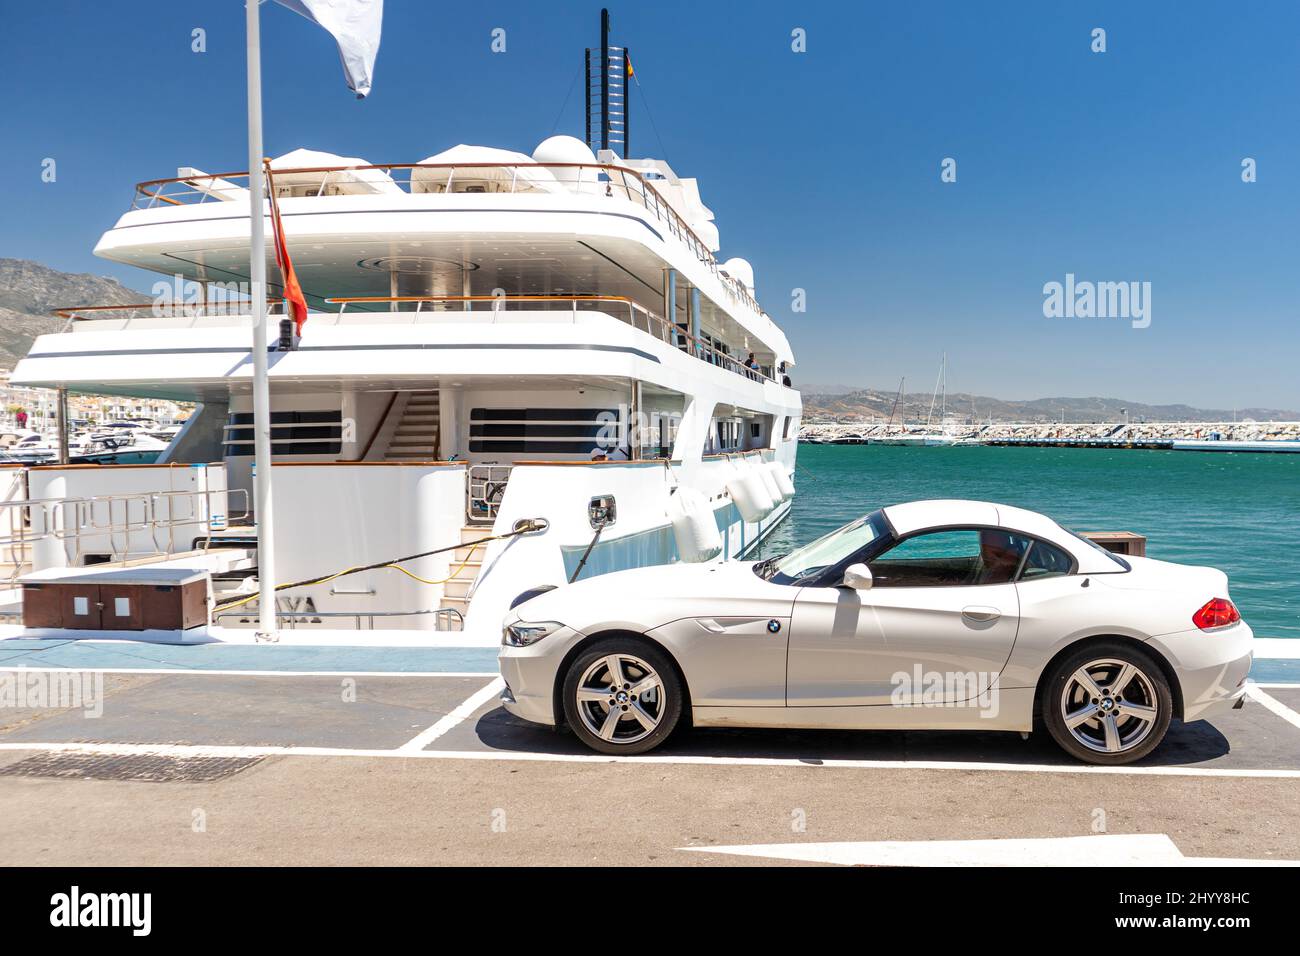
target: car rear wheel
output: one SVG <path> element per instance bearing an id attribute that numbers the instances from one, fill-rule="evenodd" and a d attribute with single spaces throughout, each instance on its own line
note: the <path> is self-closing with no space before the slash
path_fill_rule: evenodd
<path id="1" fill-rule="evenodd" d="M 1106 642 L 1092 644 L 1062 659 L 1048 676 L 1042 697 L 1043 720 L 1056 743 L 1077 759 L 1096 764 L 1113 765 L 1131 763 L 1151 753 L 1164 739 L 1172 714 L 1172 693 L 1161 669 L 1149 654 L 1120 642 Z"/>
<path id="2" fill-rule="evenodd" d="M 605 754 L 639 754 L 653 749 L 669 736 L 680 719 L 683 702 L 681 682 L 673 665 L 663 652 L 647 641 L 617 637 L 598 641 L 574 658 L 565 676 L 562 692 L 564 712 L 569 726 L 588 747 Z"/>

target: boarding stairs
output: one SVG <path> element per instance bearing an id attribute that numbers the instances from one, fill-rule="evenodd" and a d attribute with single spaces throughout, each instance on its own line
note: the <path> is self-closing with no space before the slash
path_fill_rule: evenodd
<path id="1" fill-rule="evenodd" d="M 438 390 L 403 392 L 399 398 L 404 401 L 401 410 L 393 409 L 397 413 L 396 426 L 388 443 L 384 459 L 390 461 L 426 461 L 437 460 L 439 456 L 440 428 L 440 401 Z"/>
<path id="2" fill-rule="evenodd" d="M 453 552 L 450 567 L 453 576 L 444 584 L 441 606 L 459 611 L 462 616 L 467 614 L 471 592 L 481 570 L 484 556 L 488 546 L 486 544 L 473 548 L 471 544 L 492 534 L 491 527 L 482 525 L 464 525 L 460 531 L 462 545 Z"/>

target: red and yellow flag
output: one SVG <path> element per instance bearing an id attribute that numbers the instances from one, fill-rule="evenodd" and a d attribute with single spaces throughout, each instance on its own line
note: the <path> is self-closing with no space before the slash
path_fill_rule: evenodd
<path id="1" fill-rule="evenodd" d="M 271 170 L 268 162 L 265 167 L 268 194 L 269 198 L 274 246 L 277 265 L 281 273 L 284 297 L 290 316 L 294 322 L 296 334 L 300 336 L 308 314 L 307 304 L 288 252 Z"/>

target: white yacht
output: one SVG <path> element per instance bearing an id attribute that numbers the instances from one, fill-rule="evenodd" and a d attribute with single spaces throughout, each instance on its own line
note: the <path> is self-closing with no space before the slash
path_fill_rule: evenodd
<path id="1" fill-rule="evenodd" d="M 787 374 L 795 361 L 784 333 L 756 301 L 754 271 L 743 258 L 719 258 L 720 233 L 694 179 L 680 176 L 662 160 L 628 158 L 625 50 L 589 50 L 588 140 L 553 135 L 528 153 L 488 146 L 456 145 L 413 162 L 381 163 L 299 149 L 269 163 L 288 248 L 311 310 L 299 338 L 286 320 L 269 357 L 277 580 L 320 582 L 281 591 L 277 608 L 285 626 L 462 631 L 456 643 L 496 642 L 509 604 L 524 590 L 638 565 L 745 555 L 787 515 L 802 403 Z M 195 493 L 191 518 L 152 507 L 153 534 L 128 526 L 119 539 L 38 541 L 28 571 L 66 564 L 176 559 L 256 542 L 249 308 L 239 297 L 249 279 L 249 174 L 182 168 L 174 176 L 138 184 L 132 205 L 98 242 L 96 255 L 164 276 L 142 307 L 69 307 L 65 331 L 40 337 L 13 373 L 13 384 L 194 402 L 200 405 L 152 466 L 32 470 L 30 500 Z M 227 564 L 218 569 L 213 636 L 256 622 L 254 588 Z M 56 521 L 31 520 L 34 536 Z M 381 565 L 325 581 L 339 570 Z M 271 258 L 272 295 L 280 274 Z"/>

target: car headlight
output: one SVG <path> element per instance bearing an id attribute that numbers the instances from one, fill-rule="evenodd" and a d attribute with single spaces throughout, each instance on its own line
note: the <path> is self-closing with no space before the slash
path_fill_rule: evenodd
<path id="1" fill-rule="evenodd" d="M 503 646 L 520 647 L 529 646 L 561 629 L 565 626 L 558 622 L 539 622 L 533 623 L 515 622 L 505 626 L 503 630 L 502 642 Z"/>

